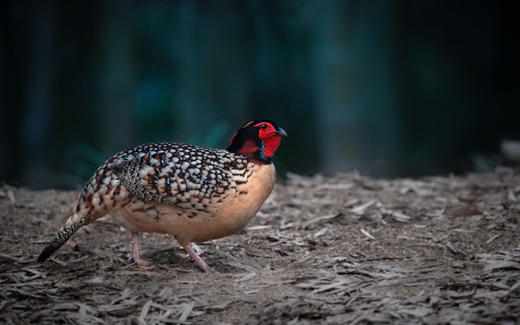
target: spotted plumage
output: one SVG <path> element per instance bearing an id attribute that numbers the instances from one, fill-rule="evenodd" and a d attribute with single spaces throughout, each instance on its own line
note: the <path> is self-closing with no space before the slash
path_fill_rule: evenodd
<path id="1" fill-rule="evenodd" d="M 160 143 L 138 146 L 110 157 L 94 174 L 82 190 L 74 212 L 63 228 L 39 257 L 39 261 L 43 261 L 55 251 L 80 227 L 108 215 L 134 233 L 134 260 L 141 263 L 137 248 L 137 232 L 151 232 L 173 234 L 205 271 L 211 270 L 195 253 L 188 244 L 226 236 L 243 228 L 256 213 L 272 190 L 276 176 L 271 160 L 280 143 L 280 136 L 287 133 L 270 120 L 255 120 L 244 124 L 233 136 L 227 150 L 208 148 L 176 143 Z"/>

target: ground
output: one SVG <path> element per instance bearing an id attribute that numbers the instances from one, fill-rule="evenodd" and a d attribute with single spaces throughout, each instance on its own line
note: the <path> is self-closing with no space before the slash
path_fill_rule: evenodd
<path id="1" fill-rule="evenodd" d="M 43 264 L 36 263 L 36 257 L 61 226 L 73 207 L 78 191 L 34 191 L 8 186 L 0 187 L 0 323 L 100 323 L 149 324 L 173 323 L 266 324 L 318 324 L 395 323 L 504 324 L 517 323 L 520 316 L 520 172 L 509 168 L 499 168 L 495 173 L 413 179 L 379 180 L 348 173 L 329 178 L 320 176 L 308 177 L 293 175 L 280 183 L 254 220 L 245 231 L 229 237 L 199 245 L 203 258 L 218 271 L 210 274 L 204 274 L 170 236 L 144 233 L 141 238 L 143 257 L 154 263 L 146 268 L 126 261 L 130 247 L 130 235 L 118 226 L 107 222 L 96 222 L 78 233 L 56 254 Z"/>

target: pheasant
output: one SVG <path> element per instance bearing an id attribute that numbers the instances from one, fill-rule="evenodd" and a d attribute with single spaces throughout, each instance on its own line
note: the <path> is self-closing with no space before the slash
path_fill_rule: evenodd
<path id="1" fill-rule="evenodd" d="M 213 271 L 194 250 L 190 243 L 202 242 L 227 236 L 241 230 L 256 214 L 273 189 L 276 179 L 276 174 L 272 159 L 281 142 L 281 136 L 287 136 L 286 132 L 271 120 L 263 119 L 247 122 L 233 135 L 226 150 L 200 147 L 192 145 L 175 143 L 158 143 L 138 146 L 116 154 L 99 167 L 81 192 L 73 213 L 62 228 L 38 257 L 38 262 L 43 262 L 63 245 L 79 228 L 91 223 L 104 216 L 111 216 L 118 223 L 132 232 L 132 257 L 135 264 L 148 265 L 139 255 L 138 232 L 164 233 L 173 235 L 203 271 Z"/>

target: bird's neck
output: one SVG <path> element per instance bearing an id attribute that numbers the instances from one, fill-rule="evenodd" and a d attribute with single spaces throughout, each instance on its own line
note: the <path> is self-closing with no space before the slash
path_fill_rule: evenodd
<path id="1" fill-rule="evenodd" d="M 280 136 L 275 137 L 269 137 L 263 140 L 253 141 L 255 140 L 243 140 L 237 139 L 226 149 L 233 153 L 237 153 L 242 155 L 246 157 L 251 161 L 256 164 L 262 165 L 271 164 L 274 154 L 278 148 L 280 144 Z"/>

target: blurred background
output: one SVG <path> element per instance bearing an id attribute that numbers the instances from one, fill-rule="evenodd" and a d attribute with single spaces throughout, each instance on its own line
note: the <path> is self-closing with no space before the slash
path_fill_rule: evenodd
<path id="1" fill-rule="evenodd" d="M 225 147 L 231 135 L 245 121 L 263 117 L 275 120 L 289 133 L 274 159 L 281 178 L 287 171 L 303 174 L 321 173 L 327 175 L 355 169 L 364 174 L 380 177 L 393 177 L 488 171 L 501 163 L 500 146 L 504 139 L 520 139 L 520 120 L 517 36 L 515 2 L 497 1 L 297 1 L 293 0 L 251 1 L 228 0 L 218 1 L 25 1 L 3 1 L 0 8 L 2 30 L 0 42 L 0 181 L 36 188 L 77 188 L 89 178 L 98 165 L 114 153 L 134 145 L 156 141 L 174 141 L 214 147 Z"/>

